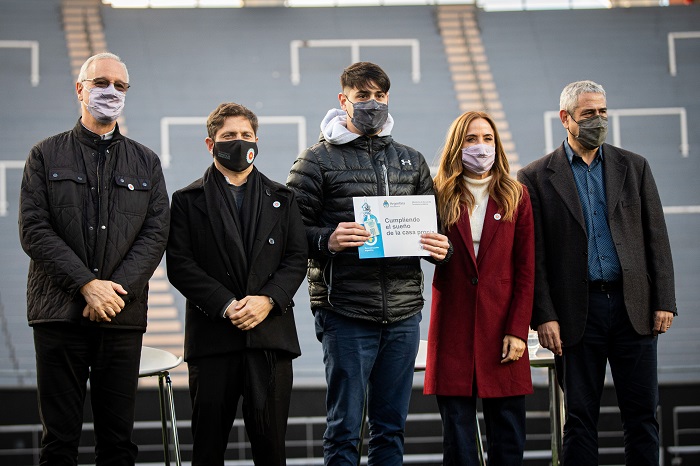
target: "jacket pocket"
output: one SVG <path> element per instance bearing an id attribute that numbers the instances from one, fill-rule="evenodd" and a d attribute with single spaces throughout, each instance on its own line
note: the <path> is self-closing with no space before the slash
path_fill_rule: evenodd
<path id="1" fill-rule="evenodd" d="M 77 207 L 81 206 L 84 188 L 87 182 L 87 175 L 67 168 L 56 168 L 48 170 L 48 177 L 49 195 L 51 199 L 51 205 L 54 207 Z"/>
<path id="2" fill-rule="evenodd" d="M 150 179 L 142 178 L 130 175 L 114 174 L 116 206 L 117 210 L 123 213 L 138 215 L 145 215 L 147 211 L 149 203 L 151 184 Z"/>

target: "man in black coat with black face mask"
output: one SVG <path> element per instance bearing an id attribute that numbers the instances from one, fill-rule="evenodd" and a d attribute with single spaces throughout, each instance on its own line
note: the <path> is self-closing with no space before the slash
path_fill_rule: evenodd
<path id="1" fill-rule="evenodd" d="M 204 141 L 215 160 L 202 177 L 173 195 L 172 206 L 171 235 L 166 254 L 169 280 L 187 298 L 185 341 L 185 357 L 189 367 L 190 394 L 193 406 L 193 465 L 223 465 L 228 438 L 236 413 L 238 401 L 243 396 L 243 415 L 255 463 L 261 465 L 282 465 L 286 464 L 285 437 L 292 384 L 292 359 L 301 355 L 292 309 L 292 299 L 305 276 L 307 252 L 302 221 L 293 192 L 266 177 L 255 168 L 253 163 L 257 155 L 257 116 L 247 108 L 234 103 L 224 103 L 211 113 L 207 121 L 208 138 Z"/>

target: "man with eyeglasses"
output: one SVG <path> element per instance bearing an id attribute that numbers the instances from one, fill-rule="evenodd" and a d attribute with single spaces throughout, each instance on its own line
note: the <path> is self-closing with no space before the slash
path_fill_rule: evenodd
<path id="1" fill-rule="evenodd" d="M 673 265 L 662 205 L 648 161 L 639 155 L 605 143 L 608 126 L 606 94 L 602 86 L 592 81 L 578 81 L 565 86 L 560 97 L 560 119 L 568 135 L 559 148 L 521 169 L 517 177 L 529 190 L 535 223 L 535 297 L 531 324 L 538 332 L 540 344 L 554 353 L 558 380 L 564 391 L 566 403 L 562 465 L 598 465 L 598 420 L 607 362 L 611 369 L 624 428 L 625 464 L 637 466 L 659 464 L 659 426 L 655 415 L 659 399 L 657 372 L 657 337 L 668 331 L 676 314 Z"/>
<path id="2" fill-rule="evenodd" d="M 127 68 L 117 55 L 102 53 L 91 57 L 83 64 L 75 87 L 82 115 L 73 129 L 45 139 L 31 149 L 25 167 L 21 187 L 19 224 L 21 244 L 30 259 L 27 290 L 27 319 L 33 330 L 36 358 L 39 411 L 43 427 L 40 464 L 76 465 L 87 385 L 89 379 L 96 444 L 95 464 L 134 465 L 138 447 L 131 441 L 142 339 L 146 326 L 148 282 L 161 259 L 166 246 L 169 228 L 169 201 L 159 159 L 153 151 L 121 134 L 116 120 L 122 112 L 129 81 Z"/>
<path id="3" fill-rule="evenodd" d="M 377 64 L 359 61 L 345 69 L 341 76 L 340 108 L 331 109 L 321 123 L 322 140 L 299 155 L 292 167 L 286 183 L 297 195 L 305 226 L 310 258 L 308 276 L 311 307 L 315 317 L 316 335 L 322 344 L 328 389 L 326 398 L 327 426 L 324 436 L 324 464 L 358 464 L 363 408 L 366 399 L 370 430 L 368 465 L 400 465 L 403 461 L 404 430 L 412 386 L 415 359 L 419 345 L 421 313 L 423 306 L 423 279 L 419 257 L 359 258 L 358 250 L 370 237 L 370 232 L 354 220 L 353 196 L 433 195 L 433 183 L 428 165 L 420 152 L 393 140 L 391 133 L 394 121 L 388 110 L 390 79 Z M 421 247 L 430 253 L 430 259 L 437 262 L 446 261 L 452 252 L 447 237 L 438 233 L 427 233 L 420 239 Z"/>

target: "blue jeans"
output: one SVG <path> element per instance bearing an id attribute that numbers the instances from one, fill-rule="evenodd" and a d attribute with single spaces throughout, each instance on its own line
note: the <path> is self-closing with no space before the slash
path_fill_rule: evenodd
<path id="1" fill-rule="evenodd" d="M 491 398 L 482 399 L 488 447 L 488 466 L 513 466 L 522 464 L 525 441 L 525 423 L 526 417 L 525 396 L 512 396 L 514 397 Z M 476 442 L 476 397 L 436 396 L 443 424 L 443 466 L 479 466 Z"/>
<path id="2" fill-rule="evenodd" d="M 369 444 L 368 465 L 386 466 L 401 465 L 403 461 L 404 431 L 411 393 L 415 360 L 420 338 L 420 313 L 402 321 L 385 325 L 358 319 L 349 318 L 329 310 L 315 310 L 316 334 L 323 348 L 327 388 L 326 402 L 327 414 L 327 426 L 324 436 L 324 460 L 326 465 L 358 465 L 358 447 L 364 405 L 366 396 L 370 439 Z"/>
<path id="3" fill-rule="evenodd" d="M 568 466 L 598 464 L 598 420 L 607 362 L 609 361 L 621 414 L 624 433 L 625 463 L 633 466 L 659 465 L 659 427 L 655 416 L 658 403 L 657 356 L 657 338 L 650 335 L 640 335 L 635 332 L 629 320 L 621 291 L 605 292 L 590 291 L 589 296 L 589 310 L 583 338 L 578 344 L 564 349 L 563 356 L 555 358 L 557 375 L 564 391 L 566 408 L 566 418 L 563 443 L 563 465 Z"/>

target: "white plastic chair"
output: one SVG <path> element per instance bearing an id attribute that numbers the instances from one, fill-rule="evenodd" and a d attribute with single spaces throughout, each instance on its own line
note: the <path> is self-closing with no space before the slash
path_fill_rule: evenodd
<path id="1" fill-rule="evenodd" d="M 158 376 L 160 411 L 162 426 L 162 434 L 165 465 L 170 466 L 170 438 L 168 434 L 167 423 L 168 417 L 171 422 L 173 445 L 176 465 L 181 466 L 181 459 L 176 421 L 173 393 L 169 370 L 174 368 L 181 364 L 183 358 L 175 355 L 167 351 L 143 345 L 142 349 L 139 373 L 139 377 L 145 377 Z"/>

